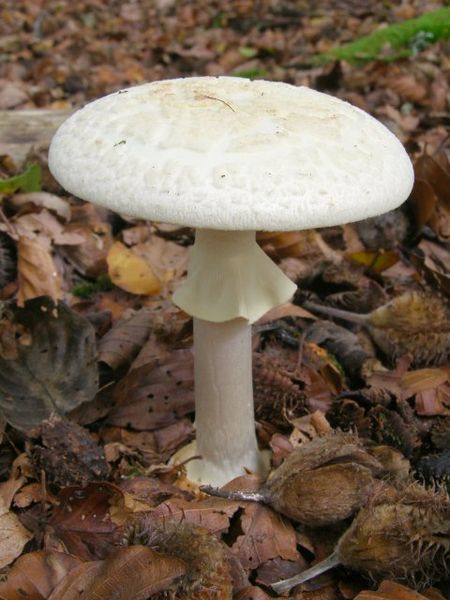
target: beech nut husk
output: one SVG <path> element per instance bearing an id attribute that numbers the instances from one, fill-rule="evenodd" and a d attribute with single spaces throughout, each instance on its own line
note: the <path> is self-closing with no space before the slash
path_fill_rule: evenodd
<path id="1" fill-rule="evenodd" d="M 296 521 L 311 527 L 320 527 L 340 522 L 355 513 L 367 500 L 373 488 L 375 475 L 382 471 L 382 465 L 365 451 L 358 437 L 352 434 L 338 432 L 318 438 L 295 449 L 276 470 L 272 472 L 260 493 L 267 498 L 266 502 L 279 512 Z"/>

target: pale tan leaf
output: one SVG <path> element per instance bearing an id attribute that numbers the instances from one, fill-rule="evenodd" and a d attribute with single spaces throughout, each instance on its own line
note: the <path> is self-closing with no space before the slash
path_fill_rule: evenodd
<path id="1" fill-rule="evenodd" d="M 8 512 L 0 516 L 0 569 L 8 565 L 20 555 L 25 545 L 32 537 L 30 533 L 20 522 L 17 516 L 10 512 Z"/>
<path id="2" fill-rule="evenodd" d="M 16 208 L 20 208 L 30 203 L 34 204 L 36 206 L 45 208 L 52 211 L 65 220 L 69 221 L 71 217 L 71 209 L 68 201 L 54 194 L 40 191 L 42 192 L 31 192 L 15 194 L 8 202 Z"/>
<path id="3" fill-rule="evenodd" d="M 61 280 L 50 252 L 39 243 L 25 237 L 20 237 L 18 245 L 18 273 L 19 287 L 17 300 L 19 306 L 23 306 L 26 300 L 41 296 L 48 296 L 56 302 L 62 297 Z"/>
<path id="4" fill-rule="evenodd" d="M 25 554 L 18 559 L 8 574 L 6 581 L 0 583 L 0 598 L 10 600 L 46 600 L 52 591 L 71 569 L 78 565 L 81 561 L 72 555 L 59 552 L 38 551 Z"/>

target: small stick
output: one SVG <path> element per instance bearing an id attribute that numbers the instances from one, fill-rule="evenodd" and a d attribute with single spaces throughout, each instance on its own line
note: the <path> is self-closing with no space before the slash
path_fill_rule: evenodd
<path id="1" fill-rule="evenodd" d="M 330 556 L 308 569 L 299 574 L 288 579 L 279 581 L 275 583 L 271 584 L 271 588 L 277 593 L 289 592 L 292 588 L 313 578 L 339 565 L 340 561 L 337 552 L 333 552 Z"/>
<path id="2" fill-rule="evenodd" d="M 209 495 L 236 501 L 247 501 L 267 503 L 267 497 L 262 494 L 258 492 L 246 491 L 230 491 L 224 490 L 208 485 L 203 485 L 199 487 L 201 491 Z"/>
<path id="3" fill-rule="evenodd" d="M 366 314 L 361 314 L 334 308 L 335 307 L 324 306 L 308 301 L 307 301 L 302 304 L 303 307 L 312 312 L 317 312 L 324 315 L 342 319 L 351 322 L 364 325 L 363 324 L 367 323 L 368 315 Z"/>

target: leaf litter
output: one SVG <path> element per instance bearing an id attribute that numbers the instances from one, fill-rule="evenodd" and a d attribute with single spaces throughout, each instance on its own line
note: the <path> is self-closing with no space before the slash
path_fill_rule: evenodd
<path id="1" fill-rule="evenodd" d="M 67 196 L 51 178 L 46 165 L 45 138 L 0 146 L 13 154 L 0 157 L 1 234 L 0 239 L 0 404 L 4 421 L 0 455 L 4 537 L 0 545 L 0 599 L 67 600 L 74 598 L 166 598 L 264 600 L 274 597 L 271 584 L 323 560 L 335 550 L 346 567 L 295 588 L 290 597 L 326 600 L 441 599 L 448 597 L 450 398 L 448 303 L 450 268 L 449 239 L 448 68 L 444 42 L 414 46 L 415 54 L 396 61 L 372 60 L 361 66 L 342 61 L 313 67 L 314 57 L 344 43 L 440 7 L 441 2 L 360 3 L 344 0 L 319 3 L 231 2 L 225 7 L 187 2 L 127 3 L 115 6 L 91 0 L 44 7 L 31 2 L 6 0 L 0 9 L 1 109 L 71 109 L 103 94 L 144 81 L 189 74 L 263 76 L 333 93 L 380 118 L 405 144 L 415 164 L 416 182 L 410 199 L 398 210 L 360 223 L 315 231 L 257 235 L 262 248 L 300 285 L 293 304 L 275 310 L 255 326 L 253 339 L 255 404 L 259 445 L 273 450 L 272 471 L 266 483 L 245 476 L 227 485 L 224 492 L 249 491 L 265 495 L 263 503 L 206 496 L 188 485 L 182 468 L 167 464 L 172 454 L 194 435 L 193 414 L 192 324 L 188 318 L 170 304 L 170 295 L 184 276 L 191 229 L 134 221 Z M 214 565 L 203 570 L 205 553 L 214 557 Z M 354 320 L 344 319 L 335 309 L 350 312 Z M 309 308 L 315 305 L 329 311 L 326 316 Z M 129 569 L 136 574 L 130 587 Z"/>

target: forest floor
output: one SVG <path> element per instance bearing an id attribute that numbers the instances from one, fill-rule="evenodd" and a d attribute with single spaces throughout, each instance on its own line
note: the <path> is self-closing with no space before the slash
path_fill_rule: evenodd
<path id="1" fill-rule="evenodd" d="M 102 95 L 144 82 L 190 75 L 229 75 L 273 80 L 308 86 L 350 102 L 381 120 L 404 144 L 414 164 L 416 179 L 412 195 L 401 208 L 368 221 L 318 230 L 258 235 L 259 244 L 300 287 L 292 302 L 269 313 L 253 327 L 255 405 L 259 445 L 272 451 L 272 476 L 289 456 L 296 467 L 266 505 L 209 496 L 190 486 L 182 467 L 169 464 L 172 455 L 195 437 L 191 318 L 171 304 L 171 295 L 185 275 L 192 229 L 128 219 L 68 195 L 48 173 L 46 143 L 31 143 L 21 133 L 15 141 L 26 144 L 27 158 L 10 155 L 0 141 L 0 410 L 0 599 L 21 600 L 143 600 L 150 598 L 266 600 L 277 597 L 270 585 L 299 573 L 339 549 L 342 566 L 290 590 L 292 600 L 444 600 L 450 598 L 450 307 L 450 170 L 449 147 L 450 61 L 449 42 L 428 43 L 420 36 L 411 40 L 403 57 L 395 60 L 389 44 L 372 60 L 316 62 L 317 55 L 389 25 L 444 7 L 446 3 L 429 1 L 285 0 L 176 1 L 172 0 L 3 0 L 0 7 L 0 111 L 73 110 Z M 249 473 L 227 485 L 227 490 L 258 489 L 262 482 Z M 320 317 L 317 305 L 348 310 L 349 320 Z M 342 517 L 342 505 L 355 484 L 360 497 Z M 291 486 L 298 486 L 306 504 L 290 505 Z M 366 315 L 363 324 L 351 323 L 354 314 Z"/>

